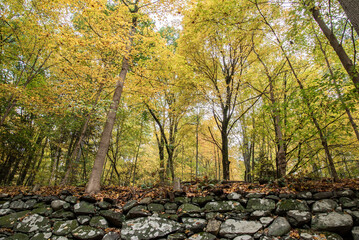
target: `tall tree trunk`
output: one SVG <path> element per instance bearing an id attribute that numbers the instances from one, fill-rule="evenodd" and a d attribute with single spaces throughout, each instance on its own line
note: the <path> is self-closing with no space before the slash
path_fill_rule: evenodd
<path id="1" fill-rule="evenodd" d="M 359 13 L 358 15 L 359 9 L 359 1 L 357 0 L 339 0 L 339 2 L 344 10 L 346 14 L 358 35 L 359 37 Z"/>
<path id="2" fill-rule="evenodd" d="M 116 115 L 121 97 L 126 77 L 130 66 L 129 61 L 129 55 L 132 49 L 133 37 L 134 36 L 137 23 L 137 17 L 133 17 L 132 21 L 132 25 L 129 37 L 129 42 L 127 48 L 128 52 L 128 56 L 124 56 L 122 62 L 122 68 L 117 82 L 112 101 L 110 108 L 107 114 L 106 122 L 102 133 L 101 138 L 91 174 L 85 190 L 86 193 L 91 194 L 98 193 L 102 187 L 100 185 L 104 162 L 108 151 L 112 134 L 112 130 L 116 119 Z"/>
<path id="3" fill-rule="evenodd" d="M 196 124 L 196 169 L 195 176 L 197 180 L 198 176 L 198 168 L 199 168 L 198 164 L 199 148 L 199 138 L 198 134 L 199 128 L 199 116 L 197 113 Z"/>
<path id="4" fill-rule="evenodd" d="M 228 138 L 227 130 L 227 126 L 223 126 L 225 124 L 222 124 L 221 139 L 222 137 L 222 164 L 223 176 L 223 180 L 230 180 L 230 175 L 229 168 L 230 164 L 229 159 Z"/>
<path id="5" fill-rule="evenodd" d="M 339 42 L 335 35 L 329 28 L 323 20 L 320 15 L 319 9 L 317 8 L 312 8 L 311 11 L 312 11 L 312 15 L 315 20 L 326 37 L 339 58 L 343 66 L 349 75 L 353 82 L 356 89 L 356 92 L 359 93 L 359 75 L 355 68 L 355 66 L 352 61 L 347 54 L 345 50 Z"/>
<path id="6" fill-rule="evenodd" d="M 133 187 L 135 185 L 136 175 L 137 164 L 139 155 L 140 149 L 142 142 L 143 128 L 144 124 L 144 120 L 141 121 L 140 134 L 139 141 L 137 147 L 135 158 L 133 173 L 133 179 L 132 183 Z"/>

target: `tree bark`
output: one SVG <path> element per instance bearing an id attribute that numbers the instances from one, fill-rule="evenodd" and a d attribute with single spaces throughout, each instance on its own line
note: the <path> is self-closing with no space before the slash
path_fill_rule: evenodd
<path id="1" fill-rule="evenodd" d="M 359 1 L 357 0 L 339 0 L 339 2 L 344 10 L 347 16 L 358 35 L 359 37 L 359 13 L 358 15 L 359 9 Z"/>
<path id="2" fill-rule="evenodd" d="M 116 112 L 117 112 L 122 93 L 125 80 L 130 66 L 129 61 L 129 56 L 124 56 L 122 63 L 122 68 L 120 73 L 118 82 L 117 82 L 112 101 L 110 108 L 107 114 L 106 122 L 102 133 L 98 151 L 95 159 L 93 168 L 88 182 L 86 188 L 85 192 L 89 194 L 99 193 L 101 187 L 100 185 L 104 162 L 108 151 L 112 134 L 112 130 L 116 119 Z M 133 16 L 132 24 L 128 46 L 128 54 L 130 54 L 132 48 L 133 38 L 135 31 L 137 23 L 137 18 Z"/>

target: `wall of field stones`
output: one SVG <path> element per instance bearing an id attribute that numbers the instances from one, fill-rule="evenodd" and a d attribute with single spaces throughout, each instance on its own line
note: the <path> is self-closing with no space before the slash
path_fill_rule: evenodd
<path id="1" fill-rule="evenodd" d="M 138 201 L 132 200 L 122 206 L 112 199 L 105 199 L 99 202 L 94 198 L 86 196 L 78 198 L 74 196 L 68 191 L 64 191 L 58 196 L 17 195 L 11 196 L 0 194 L 0 240 L 6 239 L 31 240 L 49 239 L 60 240 L 74 239 L 87 240 L 108 240 L 123 239 L 127 240 L 144 239 L 159 239 L 176 240 L 187 239 L 196 240 L 233 239 L 237 240 L 301 239 L 307 240 L 316 239 L 350 239 L 359 240 L 359 192 L 348 189 L 342 191 L 326 192 L 302 192 L 294 194 L 232 193 L 218 196 L 214 194 L 202 197 L 186 198 L 184 193 L 178 193 L 173 200 L 145 198 Z"/>

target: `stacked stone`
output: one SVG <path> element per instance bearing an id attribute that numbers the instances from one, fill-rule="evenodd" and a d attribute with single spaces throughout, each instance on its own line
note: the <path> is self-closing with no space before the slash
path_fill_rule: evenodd
<path id="1" fill-rule="evenodd" d="M 67 191 L 63 191 L 59 196 L 53 196 L 19 195 L 12 197 L 5 194 L 0 194 L 0 240 L 6 239 L 33 240 L 44 239 L 65 240 L 69 239 L 90 240 L 109 240 L 122 239 L 126 240 L 147 239 L 158 239 L 177 240 L 186 239 L 197 240 L 232 239 L 236 240 L 315 239 L 329 239 L 333 240 L 348 239 L 359 240 L 359 192 L 348 190 L 329 192 L 302 192 L 295 194 L 234 193 L 217 195 L 213 194 L 203 197 L 193 197 L 177 196 L 174 200 L 145 198 L 140 201 L 131 200 L 123 206 L 116 204 L 116 200 L 108 199 L 98 202 L 94 198 L 88 197 L 77 198 Z"/>

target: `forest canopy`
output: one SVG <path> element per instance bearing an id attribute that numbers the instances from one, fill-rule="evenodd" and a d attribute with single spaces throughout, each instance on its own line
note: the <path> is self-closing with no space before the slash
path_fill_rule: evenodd
<path id="1" fill-rule="evenodd" d="M 335 181 L 359 176 L 359 122 L 358 102 L 359 96 L 358 53 L 359 3 L 346 0 L 285 1 L 241 0 L 156 0 L 137 0 L 37 1 L 0 0 L 0 41 L 0 185 L 32 186 L 37 184 L 49 186 L 85 186 L 88 193 L 98 192 L 101 185 L 129 186 L 136 185 L 147 187 L 180 179 L 186 181 L 202 178 L 213 180 L 243 180 L 249 182 L 266 182 L 285 177 L 331 178 Z M 172 18 L 179 19 L 177 24 L 170 23 Z"/>

